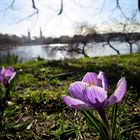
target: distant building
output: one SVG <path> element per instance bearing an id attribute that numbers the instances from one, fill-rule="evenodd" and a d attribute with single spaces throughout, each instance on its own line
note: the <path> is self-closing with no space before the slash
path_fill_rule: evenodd
<path id="1" fill-rule="evenodd" d="M 40 28 L 40 37 L 38 38 L 42 38 L 43 37 L 41 27 Z"/>
<path id="2" fill-rule="evenodd" d="M 42 44 L 45 39 L 45 37 L 43 35 L 41 27 L 40 28 L 40 34 L 38 39 L 38 43 Z"/>
<path id="3" fill-rule="evenodd" d="M 35 37 L 31 37 L 31 34 L 29 28 L 27 34 L 26 39 L 23 40 L 24 43 L 28 43 L 37 44 L 42 44 L 45 39 L 45 38 L 42 33 L 41 26 L 40 28 L 39 37 L 33 36 Z"/>
<path id="4" fill-rule="evenodd" d="M 31 40 L 31 35 L 29 29 L 28 30 L 28 38 L 27 36 L 28 40 Z"/>

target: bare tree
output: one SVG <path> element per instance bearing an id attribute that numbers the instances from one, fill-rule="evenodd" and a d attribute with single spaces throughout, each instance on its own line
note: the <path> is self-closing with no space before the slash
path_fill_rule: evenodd
<path id="1" fill-rule="evenodd" d="M 107 45 L 112 49 L 119 55 L 120 55 L 120 51 L 114 47 L 112 43 L 110 42 L 115 38 L 109 34 L 108 33 L 108 37 L 105 38 L 105 43 L 104 41 L 103 46 Z"/>
<path id="2" fill-rule="evenodd" d="M 88 42 L 88 38 L 85 37 L 81 35 L 74 35 L 72 41 L 68 46 L 68 50 L 66 51 L 71 52 L 75 52 L 79 54 L 81 54 L 85 57 L 89 57 L 88 56 L 86 52 L 86 47 Z"/>
<path id="3" fill-rule="evenodd" d="M 86 52 L 86 47 L 88 43 L 89 43 L 91 38 L 92 38 L 92 36 L 96 34 L 96 31 L 94 26 L 90 26 L 85 23 L 81 23 L 83 24 L 76 26 L 75 31 L 75 35 L 74 35 L 71 43 L 69 44 L 68 49 L 69 52 L 76 52 L 80 54 L 84 55 L 84 57 L 88 57 L 88 54 Z"/>
<path id="4" fill-rule="evenodd" d="M 120 23 L 120 24 L 122 27 L 122 33 L 125 33 L 123 35 L 126 43 L 129 45 L 130 49 L 130 54 L 133 53 L 133 48 L 134 44 L 137 45 L 137 41 L 138 42 L 140 37 L 138 36 L 140 35 L 135 36 L 137 35 L 134 36 L 134 32 L 135 34 L 139 28 L 140 24 L 137 19 L 136 17 L 137 13 L 136 12 L 132 15 L 130 20 L 125 22 L 126 23 Z"/>

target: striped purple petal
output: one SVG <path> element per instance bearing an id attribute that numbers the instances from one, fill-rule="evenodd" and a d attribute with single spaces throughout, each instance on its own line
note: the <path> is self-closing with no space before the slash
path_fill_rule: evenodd
<path id="1" fill-rule="evenodd" d="M 2 76 L 0 74 L 0 82 L 3 83 L 3 79 L 4 80 Z"/>
<path id="2" fill-rule="evenodd" d="M 5 70 L 4 67 L 1 67 L 0 70 L 0 75 L 2 75 L 3 74 Z"/>
<path id="3" fill-rule="evenodd" d="M 3 73 L 3 75 L 9 82 L 15 77 L 16 73 L 12 67 L 10 67 L 6 69 Z"/>
<path id="4" fill-rule="evenodd" d="M 92 105 L 90 106 L 92 106 L 96 109 L 99 110 L 97 109 L 102 109 L 104 106 L 107 99 L 107 93 L 103 88 L 95 86 L 90 86 L 92 87 L 88 87 L 85 91 L 85 96 L 88 103 Z"/>
<path id="5" fill-rule="evenodd" d="M 69 88 L 69 92 L 71 96 L 80 100 L 85 101 L 85 95 L 83 93 L 85 89 L 85 88 L 89 86 L 87 83 L 83 82 L 75 82 L 71 84 Z"/>
<path id="6" fill-rule="evenodd" d="M 91 106 L 84 102 L 78 99 L 75 99 L 69 96 L 62 96 L 62 98 L 66 105 L 67 105 L 71 108 L 79 110 L 87 110 L 91 109 Z"/>
<path id="7" fill-rule="evenodd" d="M 107 92 L 109 87 L 108 80 L 105 75 L 102 71 L 100 71 L 97 77 L 101 80 L 102 86 Z"/>
<path id="8" fill-rule="evenodd" d="M 107 105 L 109 106 L 121 101 L 124 96 L 126 92 L 127 84 L 126 85 L 126 80 L 124 77 L 122 78 L 118 81 L 117 87 L 115 91 L 110 97 L 108 100 L 108 104 Z"/>
<path id="9" fill-rule="evenodd" d="M 87 84 L 92 85 L 101 86 L 101 84 L 99 83 L 101 83 L 100 79 L 97 78 L 98 75 L 96 73 L 92 72 L 89 72 L 85 74 L 82 80 L 84 82 L 89 83 Z"/>

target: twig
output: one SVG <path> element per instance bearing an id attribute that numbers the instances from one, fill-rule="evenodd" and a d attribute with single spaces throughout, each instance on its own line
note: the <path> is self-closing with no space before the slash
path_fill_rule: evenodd
<path id="1" fill-rule="evenodd" d="M 128 20 L 130 19 L 125 15 L 125 14 L 122 9 L 119 3 L 119 0 L 116 0 L 116 5 L 117 7 L 125 18 Z"/>
<path id="2" fill-rule="evenodd" d="M 37 7 L 36 8 L 35 2 L 36 1 L 32 0 L 32 7 L 38 12 L 36 12 L 38 15 L 39 11 Z"/>
<path id="3" fill-rule="evenodd" d="M 22 18 L 15 22 L 18 23 L 19 23 L 26 19 L 30 18 L 36 14 L 37 14 L 37 11 L 27 16 Z"/>
<path id="4" fill-rule="evenodd" d="M 103 9 L 105 4 L 105 0 L 103 0 L 103 4 L 102 5 L 99 13 L 101 13 Z"/>
<path id="5" fill-rule="evenodd" d="M 68 72 L 55 75 L 50 78 L 59 78 L 64 79 L 71 76 L 77 72 L 75 72 L 71 71 L 73 72 Z"/>
<path id="6" fill-rule="evenodd" d="M 60 10 L 58 14 L 59 15 L 61 15 L 63 11 L 63 0 L 61 0 L 61 5 Z"/>
<path id="7" fill-rule="evenodd" d="M 13 7 L 15 0 L 13 0 L 10 6 L 13 10 Z"/>
<path id="8" fill-rule="evenodd" d="M 140 0 L 138 0 L 138 8 L 140 12 Z"/>
<path id="9" fill-rule="evenodd" d="M 0 11 L 1 12 L 7 11 L 7 10 L 11 8 L 12 10 L 13 8 L 13 7 L 15 0 L 12 0 L 11 4 L 9 5 L 5 8 L 1 10 Z"/>

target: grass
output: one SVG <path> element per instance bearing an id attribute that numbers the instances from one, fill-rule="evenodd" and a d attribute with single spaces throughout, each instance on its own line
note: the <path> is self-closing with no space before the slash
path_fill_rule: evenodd
<path id="1" fill-rule="evenodd" d="M 73 60 L 45 61 L 42 60 L 38 61 L 32 61 L 24 63 L 11 65 L 16 69 L 17 73 L 14 83 L 14 87 L 11 94 L 11 103 L 5 111 L 4 115 L 5 121 L 5 128 L 4 133 L 1 137 L 1 139 L 18 140 L 16 139 L 27 140 L 33 139 L 38 140 L 44 139 L 51 140 L 93 140 L 99 139 L 98 134 L 93 130 L 89 127 L 85 119 L 81 113 L 76 111 L 69 108 L 63 103 L 61 99 L 61 95 L 68 95 L 68 87 L 72 82 L 81 80 L 84 74 L 89 71 L 94 71 L 98 73 L 100 71 L 104 71 L 108 77 L 110 86 L 109 94 L 111 94 L 115 88 L 118 81 L 122 76 L 126 76 L 128 87 L 127 93 L 123 102 L 119 104 L 118 110 L 118 126 L 120 130 L 121 139 L 127 140 L 139 139 L 140 127 L 140 85 L 139 87 L 140 79 L 140 54 L 136 53 L 136 54 L 116 56 L 111 56 L 91 58 L 71 59 Z M 6 68 L 9 64 L 4 64 Z"/>

